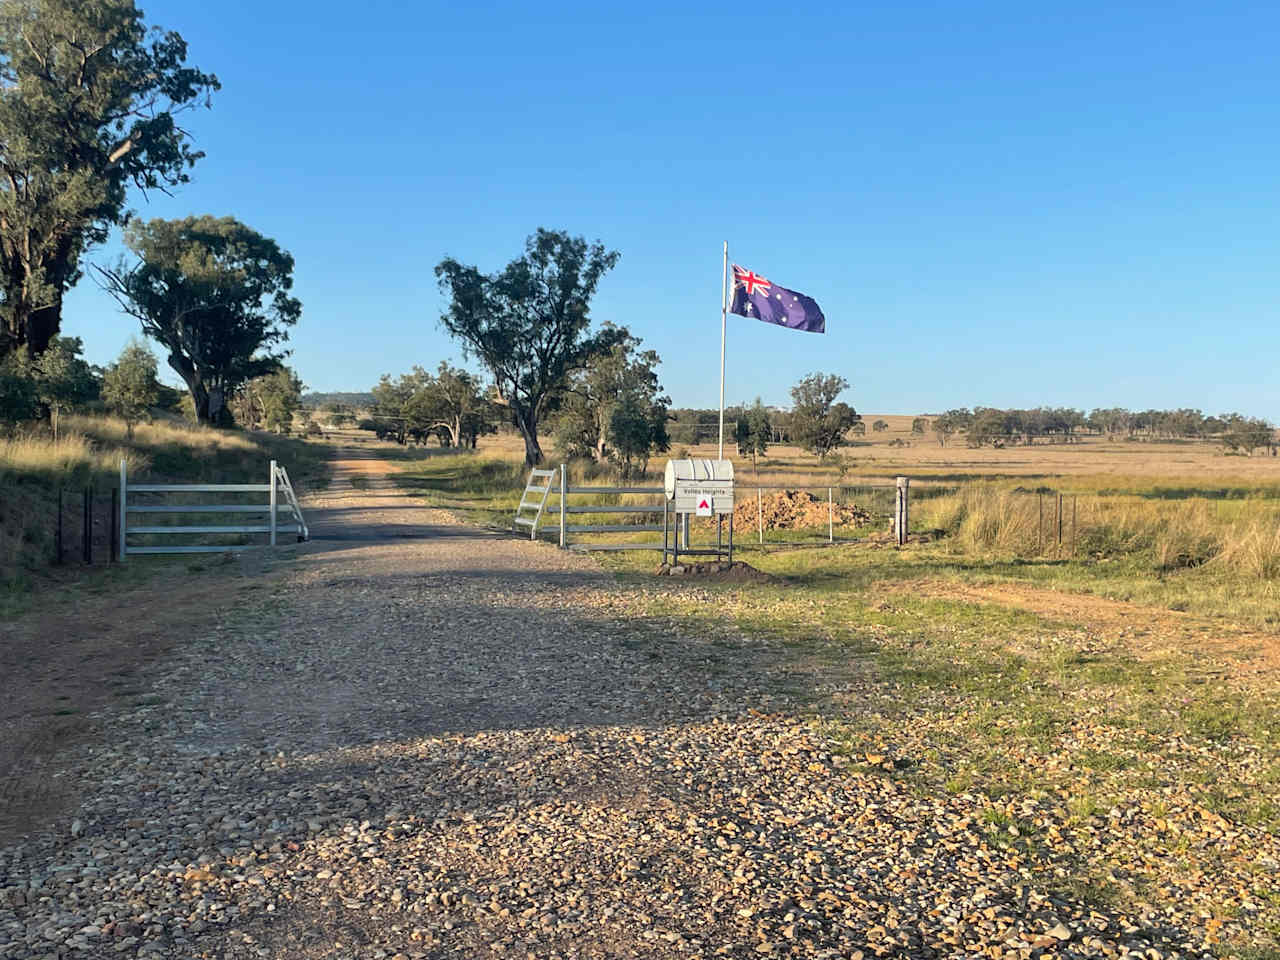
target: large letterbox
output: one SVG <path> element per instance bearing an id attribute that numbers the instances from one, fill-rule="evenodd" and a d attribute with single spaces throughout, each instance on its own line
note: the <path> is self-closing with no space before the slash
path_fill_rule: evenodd
<path id="1" fill-rule="evenodd" d="M 693 514 L 697 516 L 730 515 L 734 510 L 734 470 L 732 461 L 704 459 L 678 459 L 667 461 L 664 480 L 666 498 L 674 503 L 674 512 L 678 514 Z"/>

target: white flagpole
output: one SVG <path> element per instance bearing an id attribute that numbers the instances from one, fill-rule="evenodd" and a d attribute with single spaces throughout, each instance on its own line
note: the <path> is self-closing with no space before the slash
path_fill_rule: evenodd
<path id="1" fill-rule="evenodd" d="M 719 421 L 719 446 L 718 459 L 723 460 L 724 440 L 724 393 L 725 371 L 725 347 L 727 320 L 728 261 L 727 252 L 727 241 L 724 241 L 724 250 L 722 285 L 722 319 L 720 365 L 720 398 Z"/>

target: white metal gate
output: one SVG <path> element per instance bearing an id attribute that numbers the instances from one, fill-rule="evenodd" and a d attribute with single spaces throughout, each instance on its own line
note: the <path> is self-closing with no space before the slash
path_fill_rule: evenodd
<path id="1" fill-rule="evenodd" d="M 309 532 L 286 470 L 274 460 L 270 462 L 268 483 L 261 484 L 128 484 L 127 461 L 122 458 L 120 468 L 119 524 L 119 560 L 135 554 L 169 554 L 225 552 L 247 548 L 254 544 L 218 545 L 192 543 L 157 545 L 153 543 L 129 544 L 129 537 L 238 535 L 267 534 L 269 545 L 276 546 L 278 534 L 296 534 L 298 542 L 308 540 Z M 220 503 L 184 503 L 164 502 L 165 496 L 175 494 L 240 494 L 267 493 L 268 504 Z M 130 514 L 147 514 L 173 517 L 241 515 L 248 523 L 129 523 Z M 280 513 L 286 514 L 282 524 Z"/>

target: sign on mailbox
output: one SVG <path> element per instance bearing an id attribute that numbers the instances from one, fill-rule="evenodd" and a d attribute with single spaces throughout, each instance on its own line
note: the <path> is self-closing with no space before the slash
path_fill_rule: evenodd
<path id="1" fill-rule="evenodd" d="M 703 459 L 668 460 L 665 471 L 664 484 L 667 499 L 674 502 L 674 512 L 678 514 L 686 513 L 701 516 L 725 515 L 732 514 L 734 503 L 733 465 L 731 461 Z"/>

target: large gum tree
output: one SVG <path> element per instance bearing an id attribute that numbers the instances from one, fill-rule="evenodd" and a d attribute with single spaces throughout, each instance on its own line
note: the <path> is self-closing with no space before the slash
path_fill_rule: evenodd
<path id="1" fill-rule="evenodd" d="M 619 335 L 615 327 L 590 335 L 589 303 L 602 277 L 617 263 L 619 253 L 567 233 L 539 228 L 526 242 L 525 253 L 494 275 L 446 257 L 434 271 L 450 304 L 440 320 L 443 327 L 463 344 L 465 353 L 478 359 L 492 376 L 513 423 L 523 436 L 527 464 L 533 466 L 543 461 L 538 431 L 545 416 L 555 407 L 571 376 L 585 367 L 591 358 L 611 348 Z"/>
<path id="2" fill-rule="evenodd" d="M 43 352 L 60 329 L 63 293 L 80 277 L 80 258 L 87 248 L 104 240 L 110 228 L 124 221 L 128 188 L 164 191 L 188 181 L 188 171 L 201 156 L 177 121 L 180 113 L 207 102 L 219 85 L 217 78 L 186 65 L 187 45 L 178 33 L 148 29 L 132 0 L 0 0 L 0 357 L 24 345 L 35 355 Z"/>
<path id="3" fill-rule="evenodd" d="M 117 301 L 123 311 L 139 320 L 144 333 L 168 349 L 167 363 L 187 384 L 199 422 L 221 426 L 230 424 L 229 403 L 234 392 L 246 382 L 279 369 L 288 352 L 271 349 L 289 339 L 287 329 L 301 317 L 301 303 L 291 295 L 294 259 L 274 241 L 234 219 L 207 216 L 131 223 L 125 232 L 126 244 L 139 258 L 132 268 L 123 262 L 115 268 L 97 268 L 103 288 Z"/>

